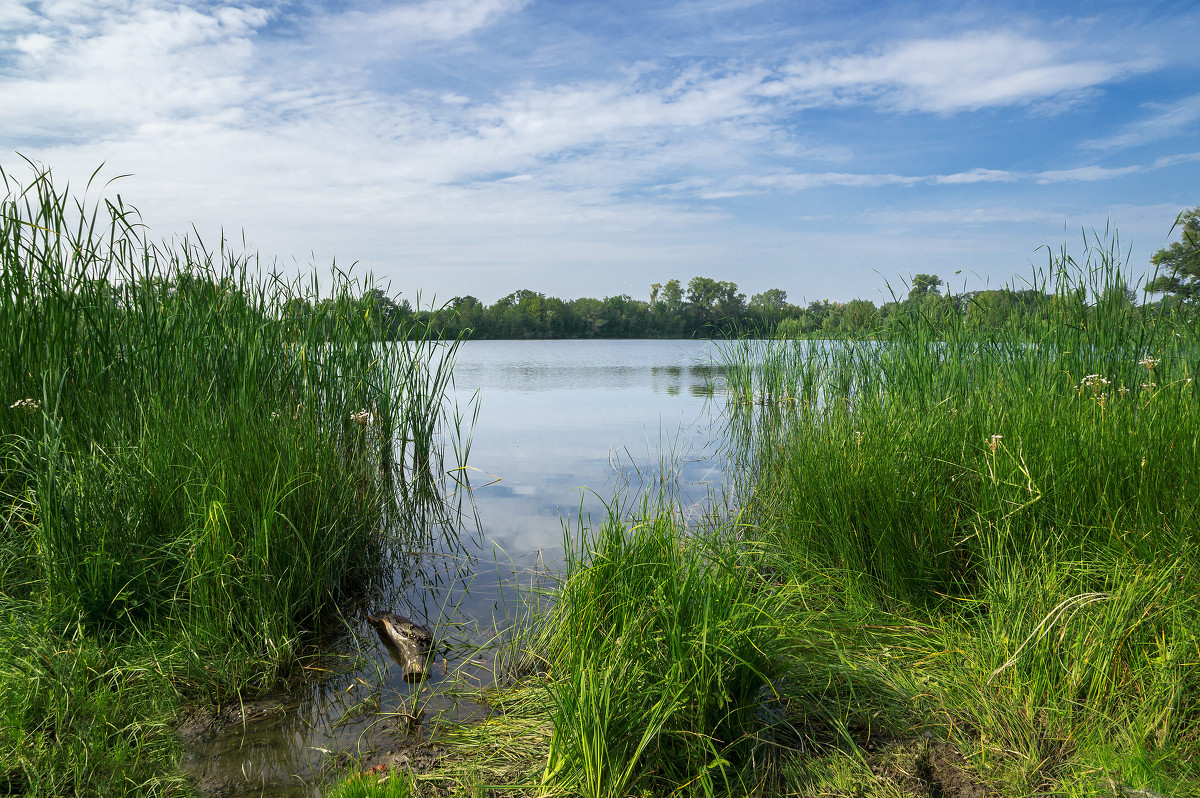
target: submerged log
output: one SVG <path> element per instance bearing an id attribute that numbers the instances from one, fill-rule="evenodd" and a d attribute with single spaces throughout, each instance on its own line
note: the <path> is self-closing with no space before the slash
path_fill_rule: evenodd
<path id="1" fill-rule="evenodd" d="M 381 639 L 389 649 L 403 669 L 403 677 L 405 681 L 416 682 L 426 678 L 426 660 L 434 639 L 428 629 L 402 616 L 391 613 L 381 613 L 377 616 L 367 616 L 368 622 L 375 627 Z"/>

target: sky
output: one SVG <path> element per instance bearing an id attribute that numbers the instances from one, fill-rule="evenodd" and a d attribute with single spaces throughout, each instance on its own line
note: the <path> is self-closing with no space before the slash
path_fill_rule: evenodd
<path id="1" fill-rule="evenodd" d="M 1153 252 L 1171 242 L 1175 216 L 1200 202 L 1200 13 L 1195 2 L 1078 2 L 894 3 L 751 0 L 589 2 L 557 0 L 311 0 L 232 3 L 160 0 L 0 0 L 0 165 L 13 180 L 29 181 L 32 162 L 51 169 L 57 185 L 81 192 L 93 171 L 113 180 L 104 191 L 136 206 L 154 235 L 166 239 L 194 231 L 210 244 L 223 235 L 258 253 L 264 268 L 327 275 L 334 263 L 426 307 L 468 294 L 488 303 L 521 288 L 567 299 L 625 294 L 645 300 L 653 283 L 699 275 L 734 282 L 748 295 L 781 287 L 790 301 L 887 299 L 917 273 L 938 274 L 954 292 L 1023 284 L 1063 249 L 1082 261 L 1086 235 L 1117 232 L 1131 271 L 1141 274 Z"/>

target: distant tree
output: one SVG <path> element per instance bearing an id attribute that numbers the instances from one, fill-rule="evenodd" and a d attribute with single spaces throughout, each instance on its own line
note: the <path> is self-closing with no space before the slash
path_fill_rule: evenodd
<path id="1" fill-rule="evenodd" d="M 878 325 L 877 316 L 877 310 L 872 300 L 854 299 L 842 306 L 842 328 L 854 332 L 864 332 Z"/>
<path id="2" fill-rule="evenodd" d="M 775 329 L 788 311 L 787 295 L 785 290 L 774 288 L 752 296 L 749 303 L 749 310 L 753 318 L 753 324 L 763 334 L 768 334 Z"/>
<path id="3" fill-rule="evenodd" d="M 693 319 L 693 332 L 707 334 L 714 332 L 726 333 L 741 325 L 745 312 L 745 294 L 739 293 L 736 283 L 698 276 L 689 281 L 687 296 L 688 306 Z M 722 330 L 708 330 L 709 325 L 721 325 L 726 328 Z"/>
<path id="4" fill-rule="evenodd" d="M 939 288 L 943 285 L 943 281 L 937 275 L 922 274 L 918 274 L 913 277 L 909 294 L 910 299 L 926 296 L 930 294 L 940 294 Z"/>
<path id="5" fill-rule="evenodd" d="M 603 337 L 606 332 L 605 328 L 609 320 L 604 314 L 604 302 L 598 299 L 585 297 L 577 299 L 572 302 L 572 309 L 580 325 L 579 334 L 583 337 Z"/>
<path id="6" fill-rule="evenodd" d="M 801 321 L 803 332 L 812 333 L 819 331 L 826 327 L 826 320 L 835 310 L 836 306 L 827 299 L 818 301 L 813 299 L 801 313 L 799 317 Z"/>
<path id="7" fill-rule="evenodd" d="M 687 301 L 694 311 L 712 312 L 721 293 L 721 285 L 719 281 L 707 277 L 695 276 L 688 282 Z"/>
<path id="8" fill-rule="evenodd" d="M 646 334 L 665 337 L 677 337 L 683 334 L 685 322 L 684 315 L 684 292 L 679 279 L 673 279 L 664 284 L 654 283 L 651 287 L 651 303 L 648 309 L 653 318 L 647 322 Z"/>
<path id="9" fill-rule="evenodd" d="M 678 279 L 671 279 L 662 288 L 662 292 L 661 296 L 663 305 L 667 314 L 678 314 L 683 311 L 684 293 L 681 283 Z"/>
<path id="10" fill-rule="evenodd" d="M 802 338 L 806 333 L 802 319 L 797 317 L 790 317 L 782 320 L 775 329 L 775 336 L 779 338 Z"/>
<path id="11" fill-rule="evenodd" d="M 772 312 L 783 313 L 787 307 L 787 294 L 785 290 L 774 288 L 752 296 L 750 300 L 750 307 L 759 310 Z"/>
<path id="12" fill-rule="evenodd" d="M 1200 206 L 1179 214 L 1174 227 L 1181 227 L 1181 239 L 1153 254 L 1149 262 L 1156 268 L 1156 277 L 1146 284 L 1147 292 L 1169 294 L 1188 302 L 1194 302 L 1200 298 Z"/>
<path id="13" fill-rule="evenodd" d="M 546 337 L 548 333 L 548 315 L 554 308 L 553 303 L 549 302 L 544 294 L 527 289 L 520 289 L 498 300 L 492 309 L 498 334 L 518 338 Z"/>

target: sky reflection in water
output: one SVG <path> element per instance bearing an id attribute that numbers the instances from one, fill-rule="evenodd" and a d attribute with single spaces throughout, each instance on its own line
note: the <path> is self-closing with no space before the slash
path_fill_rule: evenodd
<path id="1" fill-rule="evenodd" d="M 709 342 L 685 341 L 476 341 L 463 347 L 454 373 L 460 405 L 478 391 L 480 406 L 468 464 L 502 480 L 484 487 L 485 476 L 473 471 L 474 497 L 485 541 L 493 542 L 517 562 L 527 562 L 531 553 L 561 551 L 564 520 L 574 522 L 581 509 L 595 518 L 618 493 L 634 494 L 639 491 L 638 477 L 659 468 L 664 454 L 673 460 L 685 496 L 705 494 L 704 484 L 719 480 L 712 461 L 715 436 L 711 398 L 715 346 Z"/>

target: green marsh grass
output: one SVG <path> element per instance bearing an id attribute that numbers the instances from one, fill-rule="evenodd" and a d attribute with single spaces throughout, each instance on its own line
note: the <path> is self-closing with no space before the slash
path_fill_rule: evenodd
<path id="1" fill-rule="evenodd" d="M 6 700 L 0 779 L 24 779 L 33 794 L 62 794 L 65 782 L 44 781 L 41 771 L 72 767 L 80 794 L 170 793 L 179 788 L 153 746 L 130 743 L 146 782 L 87 781 L 97 759 L 113 755 L 116 735 L 139 741 L 140 710 L 152 730 L 181 698 L 218 702 L 273 686 L 292 671 L 303 649 L 345 602 L 379 579 L 389 541 L 380 530 L 439 502 L 443 435 L 450 420 L 444 407 L 455 347 L 420 334 L 397 343 L 379 343 L 370 306 L 359 301 L 373 288 L 335 271 L 332 286 L 284 278 L 223 240 L 214 251 L 193 239 L 156 243 L 121 199 L 89 201 L 55 189 L 49 172 L 37 170 L 25 186 L 6 173 L 0 229 L 0 519 L 0 606 L 8 614 L 0 676 Z M 76 710 L 97 701 L 121 711 L 99 713 L 111 732 L 101 733 Z M 40 657 L 17 656 L 22 638 L 31 636 L 47 646 Z M 142 678 L 162 692 L 153 700 L 129 687 Z M 429 535 L 429 524 L 401 527 L 399 535 Z"/>
<path id="2" fill-rule="evenodd" d="M 738 395 L 771 395 L 773 384 L 817 384 L 816 398 L 785 406 L 731 405 L 732 426 L 753 477 L 744 491 L 746 519 L 789 560 L 796 580 L 811 568 L 829 574 L 879 608 L 932 632 L 917 634 L 902 646 L 916 655 L 883 676 L 934 716 L 976 768 L 980 779 L 1004 795 L 1060 790 L 1068 794 L 1110 794 L 1121 786 L 1184 794 L 1197 775 L 1195 752 L 1200 749 L 1200 644 L 1198 526 L 1194 499 L 1200 467 L 1200 334 L 1186 307 L 1162 313 L 1132 305 L 1116 287 L 1127 284 L 1118 246 L 1095 241 L 1082 265 L 1060 253 L 1039 284 L 1043 301 L 1001 327 L 977 328 L 969 315 L 929 320 L 916 311 L 867 340 L 824 347 L 780 341 L 765 346 L 797 351 L 752 362 L 746 347 L 726 350 L 744 381 Z M 767 373 L 782 363 L 791 363 L 789 374 Z"/>

